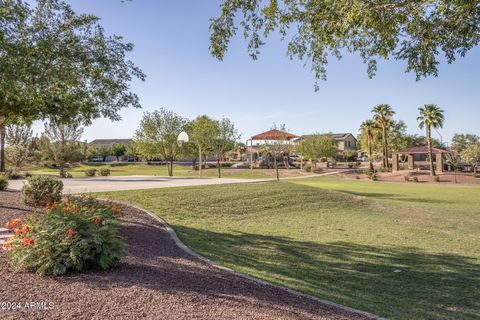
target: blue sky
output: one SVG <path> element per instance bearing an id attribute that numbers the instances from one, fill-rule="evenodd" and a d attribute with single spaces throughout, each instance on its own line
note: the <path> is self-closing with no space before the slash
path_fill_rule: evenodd
<path id="1" fill-rule="evenodd" d="M 298 134 L 317 132 L 350 132 L 357 134 L 360 123 L 370 116 L 370 109 L 378 103 L 389 103 L 397 113 L 395 118 L 406 121 L 410 133 L 421 133 L 416 124 L 417 108 L 426 103 L 436 103 L 446 111 L 445 128 L 439 131 L 445 141 L 449 141 L 453 133 L 480 133 L 478 112 L 480 97 L 480 47 L 476 48 L 452 65 L 441 63 L 439 77 L 415 81 L 415 74 L 404 74 L 405 62 L 395 60 L 380 63 L 376 78 L 368 79 L 365 66 L 358 56 L 345 55 L 341 61 L 331 58 L 328 68 L 328 80 L 320 83 L 320 92 L 313 92 L 314 79 L 308 67 L 303 68 L 303 62 L 289 59 L 286 55 L 286 44 L 275 37 L 268 40 L 258 61 L 252 61 L 246 51 L 246 44 L 240 36 L 234 39 L 223 62 L 218 61 L 209 54 L 209 18 L 216 16 L 219 11 L 220 0 L 173 0 L 169 1 L 145 0 L 135 0 L 123 3 L 119 0 L 68 0 L 77 12 L 92 13 L 101 18 L 101 23 L 108 32 L 124 36 L 125 40 L 135 44 L 135 48 L 130 57 L 147 75 L 146 82 L 135 81 L 131 87 L 139 95 L 143 109 L 127 109 L 121 112 L 123 120 L 115 123 L 105 120 L 98 120 L 91 126 L 85 129 L 83 139 L 110 138 L 131 138 L 141 118 L 143 111 L 166 107 L 185 117 L 192 119 L 201 114 L 206 114 L 214 118 L 229 117 L 235 122 L 244 140 L 254 134 L 270 129 L 273 123 L 284 123 L 291 132 Z M 36 129 L 41 130 L 43 125 L 37 124 Z"/>

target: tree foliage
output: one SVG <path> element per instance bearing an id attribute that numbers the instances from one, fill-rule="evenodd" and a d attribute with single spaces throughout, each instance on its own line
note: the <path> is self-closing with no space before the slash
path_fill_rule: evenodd
<path id="1" fill-rule="evenodd" d="M 329 0 L 325 1 L 311 0 L 223 0 L 219 16 L 210 20 L 210 53 L 222 61 L 229 46 L 230 39 L 236 35 L 240 26 L 248 45 L 248 54 L 256 60 L 265 41 L 273 32 L 278 31 L 282 40 L 288 39 L 287 53 L 291 58 L 296 57 L 309 63 L 316 79 L 326 79 L 326 67 L 330 56 L 340 59 L 345 52 L 358 54 L 367 65 L 367 72 L 370 77 L 375 75 L 378 59 L 392 59 L 407 61 L 406 71 L 415 73 L 417 80 L 423 77 L 438 75 L 439 56 L 442 52 L 449 64 L 477 45 L 480 39 L 480 6 L 478 1 L 450 1 L 446 0 L 430 1 L 406 0 Z"/>
<path id="2" fill-rule="evenodd" d="M 471 145 L 461 152 L 460 155 L 461 159 L 466 162 L 471 164 L 474 170 L 474 175 L 478 174 L 477 173 L 477 168 L 480 162 L 480 143 L 476 143 Z"/>
<path id="3" fill-rule="evenodd" d="M 80 120 L 74 120 L 67 122 L 59 122 L 55 120 L 51 120 L 50 122 L 45 124 L 45 130 L 44 134 L 45 140 L 44 151 L 46 159 L 49 160 L 59 167 L 60 173 L 60 177 L 66 177 L 66 173 L 65 171 L 66 167 L 72 163 L 82 161 L 86 158 L 86 156 L 83 151 L 82 143 L 80 141 L 83 130 L 80 126 Z"/>
<path id="4" fill-rule="evenodd" d="M 474 134 L 454 134 L 453 138 L 452 139 L 451 149 L 455 150 L 458 154 L 459 153 L 464 150 L 470 146 L 475 144 L 480 143 L 480 137 Z"/>
<path id="5" fill-rule="evenodd" d="M 439 128 L 443 127 L 444 119 L 443 110 L 437 106 L 433 104 L 427 104 L 423 107 L 419 108 L 419 114 L 420 114 L 417 118 L 418 124 L 420 129 L 426 128 L 426 137 L 428 150 L 429 154 L 430 172 L 432 176 L 435 176 L 435 169 L 433 165 L 432 140 L 431 142 L 431 128 Z"/>
<path id="6" fill-rule="evenodd" d="M 177 138 L 180 133 L 185 130 L 188 120 L 165 108 L 161 108 L 160 110 L 151 112 L 145 112 L 135 135 L 135 144 L 138 149 L 139 154 L 151 158 L 159 156 L 168 161 L 169 165 L 168 170 L 169 176 L 173 176 L 173 162 L 177 157 L 180 152 L 180 146 L 178 145 Z"/>
<path id="7" fill-rule="evenodd" d="M 30 125 L 26 124 L 18 123 L 20 124 L 12 124 L 7 126 L 6 135 L 7 148 L 6 151 L 7 159 L 12 167 L 13 172 L 18 172 L 21 168 L 25 161 L 33 155 L 33 150 L 32 146 L 33 142 L 33 131 Z"/>
<path id="8" fill-rule="evenodd" d="M 302 156 L 313 161 L 315 163 L 323 158 L 330 158 L 335 156 L 337 149 L 338 143 L 332 135 L 333 134 L 315 134 L 307 136 L 300 144 L 300 149 Z"/>
<path id="9" fill-rule="evenodd" d="M 203 157 L 202 156 L 213 152 L 214 146 L 216 140 L 220 135 L 220 130 L 218 124 L 218 122 L 205 115 L 201 115 L 194 120 L 190 123 L 190 141 L 195 144 L 199 152 L 199 158 Z M 199 161 L 199 169 L 201 175 L 202 162 L 200 158 Z"/>
<path id="10" fill-rule="evenodd" d="M 234 123 L 229 119 L 224 117 L 219 121 L 217 121 L 218 131 L 217 137 L 213 140 L 212 150 L 217 158 L 218 172 L 218 177 L 221 178 L 221 160 L 225 155 L 225 153 L 234 149 L 237 140 L 240 139 L 240 135 L 235 127 Z"/>

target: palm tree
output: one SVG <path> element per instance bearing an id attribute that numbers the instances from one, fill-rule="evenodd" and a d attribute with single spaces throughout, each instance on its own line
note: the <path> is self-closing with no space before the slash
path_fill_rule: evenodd
<path id="1" fill-rule="evenodd" d="M 443 127 L 444 117 L 443 113 L 444 111 L 434 104 L 427 104 L 422 108 L 418 108 L 420 115 L 417 119 L 418 123 L 420 129 L 426 128 L 426 137 L 428 149 L 429 156 L 430 170 L 430 175 L 435 177 L 435 170 L 433 164 L 433 158 L 431 136 L 431 128 Z"/>
<path id="2" fill-rule="evenodd" d="M 372 152 L 372 143 L 374 131 L 378 128 L 373 120 L 365 120 L 361 125 L 361 131 L 367 136 L 368 153 L 370 170 L 373 171 Z"/>
<path id="3" fill-rule="evenodd" d="M 381 104 L 376 106 L 371 110 L 374 115 L 374 120 L 382 130 L 382 145 L 383 163 L 383 167 L 386 168 L 389 166 L 388 161 L 388 138 L 387 131 L 391 124 L 392 123 L 391 118 L 395 113 L 392 109 L 388 104 Z"/>

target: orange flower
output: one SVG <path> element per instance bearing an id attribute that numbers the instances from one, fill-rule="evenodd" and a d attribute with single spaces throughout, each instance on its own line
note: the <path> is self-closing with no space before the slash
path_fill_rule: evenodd
<path id="1" fill-rule="evenodd" d="M 77 208 L 74 204 L 66 204 L 63 209 L 64 214 L 70 213 L 74 213 L 77 212 L 78 209 Z"/>
<path id="2" fill-rule="evenodd" d="M 11 251 L 12 249 L 12 243 L 10 242 L 6 242 L 2 245 L 2 249 L 7 252 Z"/>
<path id="3" fill-rule="evenodd" d="M 119 216 L 123 216 L 123 211 L 115 205 L 112 205 L 111 208 L 112 212 L 116 215 Z"/>
<path id="4" fill-rule="evenodd" d="M 73 229 L 71 228 L 67 230 L 65 236 L 66 234 L 66 237 L 70 238 L 74 238 L 77 234 L 77 232 Z"/>
<path id="5" fill-rule="evenodd" d="M 33 239 L 29 238 L 22 238 L 21 241 L 21 245 L 25 247 L 32 245 L 34 245 L 34 243 L 35 243 Z"/>
<path id="6" fill-rule="evenodd" d="M 98 226 L 102 224 L 102 219 L 98 217 L 94 217 L 93 216 L 92 221 L 93 224 Z"/>
<path id="7" fill-rule="evenodd" d="M 51 203 L 47 203 L 46 208 L 48 210 L 56 209 L 58 208 L 58 204 L 55 202 Z"/>
<path id="8" fill-rule="evenodd" d="M 15 229 L 15 234 L 18 235 L 25 233 L 28 233 L 29 231 L 29 226 L 27 225 L 22 225 L 21 228 L 19 228 Z"/>
<path id="9" fill-rule="evenodd" d="M 22 224 L 22 223 L 21 219 L 17 219 L 19 218 L 15 219 L 14 219 L 10 221 L 5 225 L 8 229 L 12 230 L 16 228 Z"/>

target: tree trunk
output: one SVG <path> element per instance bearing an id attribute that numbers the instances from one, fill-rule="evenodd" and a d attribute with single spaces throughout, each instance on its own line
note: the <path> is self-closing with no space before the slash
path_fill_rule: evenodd
<path id="1" fill-rule="evenodd" d="M 194 170 L 195 172 L 196 159 L 197 158 L 193 159 L 192 160 L 192 170 Z"/>
<path id="2" fill-rule="evenodd" d="M 427 125 L 426 128 L 427 142 L 429 157 L 430 170 L 430 174 L 431 176 L 435 176 L 435 169 L 433 163 L 433 155 L 431 143 L 431 130 L 430 125 Z"/>
<path id="3" fill-rule="evenodd" d="M 173 157 L 170 158 L 169 167 L 169 176 L 173 176 Z"/>
<path id="4" fill-rule="evenodd" d="M 384 125 L 382 126 L 383 144 L 383 151 L 384 159 L 383 164 L 384 168 L 388 168 L 388 148 L 387 137 L 386 126 Z"/>
<path id="5" fill-rule="evenodd" d="M 201 147 L 199 147 L 199 176 L 202 177 L 202 154 Z"/>
<path id="6" fill-rule="evenodd" d="M 372 154 L 372 145 L 371 136 L 368 136 L 368 142 L 367 140 L 369 152 L 369 161 L 370 171 L 373 171 L 374 167 L 373 169 Z"/>
<path id="7" fill-rule="evenodd" d="M 6 128 L 5 123 L 1 124 L 0 125 L 0 172 L 4 172 L 6 171 L 5 160 L 5 146 L 6 132 Z"/>
<path id="8" fill-rule="evenodd" d="M 221 178 L 221 168 L 220 157 L 217 157 L 217 161 L 218 173 L 218 178 Z"/>
<path id="9" fill-rule="evenodd" d="M 274 156 L 274 162 L 276 173 L 276 177 L 278 182 L 279 180 L 279 173 L 277 161 L 277 157 L 275 156 Z"/>

